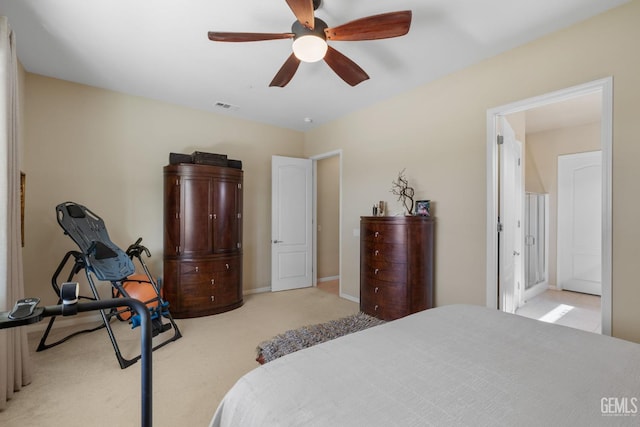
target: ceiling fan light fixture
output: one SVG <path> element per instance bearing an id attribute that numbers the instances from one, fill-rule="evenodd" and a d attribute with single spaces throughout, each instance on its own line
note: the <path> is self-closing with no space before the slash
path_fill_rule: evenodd
<path id="1" fill-rule="evenodd" d="M 295 38 L 292 47 L 295 56 L 300 60 L 304 62 L 316 62 L 324 58 L 328 48 L 326 41 L 322 38 L 315 35 L 305 35 Z"/>
<path id="2" fill-rule="evenodd" d="M 315 10 L 320 6 L 322 0 L 286 0 L 289 7 L 296 17 L 296 21 L 292 24 L 290 33 L 264 33 L 208 31 L 208 38 L 212 41 L 237 42 L 247 42 L 283 39 L 293 39 L 292 52 L 276 74 L 269 86 L 284 87 L 291 81 L 301 62 L 316 62 L 322 60 L 344 81 L 351 86 L 355 86 L 370 78 L 366 72 L 354 62 L 334 48 L 327 45 L 327 40 L 338 41 L 357 41 L 385 39 L 402 36 L 408 33 L 411 24 L 412 14 L 411 10 L 383 13 L 354 20 L 338 26 L 329 28 L 325 22 L 316 17 L 311 7 Z"/>

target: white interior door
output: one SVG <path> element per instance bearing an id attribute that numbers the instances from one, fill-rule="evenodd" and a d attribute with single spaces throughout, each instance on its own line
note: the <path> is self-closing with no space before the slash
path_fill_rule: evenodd
<path id="1" fill-rule="evenodd" d="M 523 299 L 523 283 L 524 275 L 522 259 L 523 247 L 523 200 L 524 192 L 521 161 L 522 155 L 522 144 L 516 140 L 515 133 L 503 116 L 502 121 L 502 143 L 499 148 L 500 157 L 499 180 L 500 195 L 499 208 L 499 213 L 501 228 L 499 235 L 499 276 L 500 310 L 507 312 L 514 313 Z"/>
<path id="2" fill-rule="evenodd" d="M 277 156 L 272 156 L 272 263 L 271 286 L 272 291 L 277 291 L 308 287 L 312 285 L 312 177 L 312 160 Z"/>
<path id="3" fill-rule="evenodd" d="M 601 281 L 602 273 L 601 253 L 602 243 L 602 154 L 600 150 L 586 153 L 558 156 L 558 211 L 557 250 L 558 254 L 557 273 L 557 286 L 561 289 L 597 295 L 603 294 Z"/>

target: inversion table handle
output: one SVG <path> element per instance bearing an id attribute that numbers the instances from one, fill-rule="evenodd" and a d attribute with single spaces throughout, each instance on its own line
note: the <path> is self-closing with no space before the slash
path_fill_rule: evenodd
<path id="1" fill-rule="evenodd" d="M 46 317 L 75 314 L 81 312 L 100 310 L 128 306 L 140 315 L 141 325 L 141 427 L 152 427 L 152 330 L 151 319 L 147 306 L 137 299 L 129 298 L 106 299 L 73 304 L 72 294 L 77 291 L 73 287 L 77 283 L 64 283 L 61 290 L 61 300 L 69 302 L 66 304 L 42 307 L 37 307 L 30 316 L 17 319 L 10 319 L 7 312 L 0 312 L 0 329 L 12 328 L 39 322 Z"/>

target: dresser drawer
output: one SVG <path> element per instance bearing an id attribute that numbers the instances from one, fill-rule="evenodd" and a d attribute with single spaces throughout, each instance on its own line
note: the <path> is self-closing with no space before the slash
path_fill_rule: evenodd
<path id="1" fill-rule="evenodd" d="M 371 223 L 361 226 L 361 238 L 366 241 L 384 243 L 391 243 L 406 244 L 407 241 L 406 228 L 400 225 L 388 224 Z"/>
<path id="2" fill-rule="evenodd" d="M 404 302 L 407 295 L 407 289 L 404 284 L 387 282 L 376 280 L 367 280 L 363 282 L 361 290 L 362 294 L 368 298 L 382 298 L 385 300 L 396 302 Z"/>
<path id="3" fill-rule="evenodd" d="M 182 281 L 181 286 L 181 302 L 183 306 L 189 306 L 198 307 L 199 310 L 204 310 L 208 307 L 214 308 L 228 305 L 238 301 L 238 282 L 239 276 L 236 274 L 229 276 L 226 280 L 218 280 L 214 277 L 212 281 L 195 283 Z"/>
<path id="4" fill-rule="evenodd" d="M 179 278 L 179 282 L 183 285 L 200 286 L 215 285 L 227 283 L 239 283 L 239 269 L 230 270 L 232 269 L 218 272 L 206 272 L 195 274 L 191 274 L 181 275 Z"/>
<path id="5" fill-rule="evenodd" d="M 364 241 L 362 251 L 364 252 L 360 255 L 367 259 L 374 260 L 384 260 L 390 262 L 403 263 L 407 263 L 407 252 L 405 244 L 387 243 L 383 243 L 372 241 Z"/>
<path id="6" fill-rule="evenodd" d="M 179 291 L 174 294 L 179 301 L 179 307 L 204 312 L 208 310 L 226 306 L 241 301 L 241 262 L 239 256 L 196 260 L 179 263 L 178 285 Z"/>
<path id="7" fill-rule="evenodd" d="M 206 275 L 212 273 L 212 263 L 209 261 L 195 261 L 191 262 L 184 262 L 180 263 L 180 274 L 182 277 L 193 276 L 198 276 L 204 274 Z"/>
<path id="8" fill-rule="evenodd" d="M 370 280 L 372 279 L 381 281 L 398 283 L 404 285 L 407 281 L 407 265 L 400 263 L 392 263 L 384 261 L 376 261 L 368 259 L 364 261 L 363 270 L 365 270 L 360 273 L 364 273 L 365 277 Z"/>
<path id="9" fill-rule="evenodd" d="M 406 286 L 393 284 L 372 280 L 365 284 L 361 288 L 361 310 L 367 314 L 386 320 L 390 320 L 408 315 L 407 302 L 407 290 Z"/>
<path id="10" fill-rule="evenodd" d="M 225 272 L 238 271 L 240 262 L 238 257 L 234 257 L 230 258 L 226 258 L 218 259 L 212 262 L 210 267 L 213 272 Z"/>
<path id="11" fill-rule="evenodd" d="M 380 294 L 375 294 L 370 292 L 366 292 L 362 288 L 360 299 L 360 310 L 366 314 L 380 318 L 383 318 L 380 316 L 382 312 L 383 300 Z"/>
<path id="12" fill-rule="evenodd" d="M 207 277 L 215 275 L 225 274 L 233 274 L 233 272 L 238 272 L 240 268 L 240 261 L 238 257 L 231 257 L 213 260 L 193 261 L 180 263 L 180 272 L 181 280 L 188 280 L 195 283 L 200 282 L 207 281 Z"/>

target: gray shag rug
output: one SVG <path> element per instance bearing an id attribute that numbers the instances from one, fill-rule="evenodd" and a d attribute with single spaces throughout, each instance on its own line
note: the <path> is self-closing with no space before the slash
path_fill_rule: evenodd
<path id="1" fill-rule="evenodd" d="M 386 322 L 360 312 L 354 315 L 320 324 L 305 326 L 301 328 L 287 331 L 259 344 L 257 348 L 258 355 L 256 359 L 261 365 L 293 352 L 333 339 L 355 332 L 360 331 Z"/>

